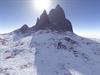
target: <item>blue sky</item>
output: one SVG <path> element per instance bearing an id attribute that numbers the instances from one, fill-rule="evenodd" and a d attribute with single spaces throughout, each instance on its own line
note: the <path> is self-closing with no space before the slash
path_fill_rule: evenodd
<path id="1" fill-rule="evenodd" d="M 55 8 L 56 5 L 59 4 L 61 5 L 65 12 L 66 16 L 66 18 L 67 18 L 72 22 L 73 26 L 74 32 L 82 36 L 89 37 L 94 37 L 92 38 L 96 37 L 99 38 L 100 36 L 100 0 L 49 0 L 52 2 L 51 6 L 47 11 L 48 13 L 50 9 Z M 0 0 L 0 33 L 5 33 L 10 32 L 16 29 L 21 27 L 24 24 L 28 24 L 30 27 L 34 25 L 36 21 L 37 17 L 39 17 L 42 12 L 41 10 L 41 12 L 37 12 L 34 7 L 34 0 Z"/>

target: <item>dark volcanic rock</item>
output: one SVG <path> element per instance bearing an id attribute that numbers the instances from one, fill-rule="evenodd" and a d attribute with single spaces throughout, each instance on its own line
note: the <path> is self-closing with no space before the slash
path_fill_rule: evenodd
<path id="1" fill-rule="evenodd" d="M 28 25 L 24 24 L 21 28 L 14 31 L 15 33 L 20 34 L 18 33 L 24 34 L 28 32 L 30 28 L 29 29 Z"/>
<path id="2" fill-rule="evenodd" d="M 65 20 L 65 15 L 63 9 L 59 6 L 61 5 L 57 5 L 57 7 L 56 8 L 51 10 L 49 13 L 49 19 L 51 23 L 63 23 L 61 22 Z"/>
<path id="3" fill-rule="evenodd" d="M 21 33 L 25 33 L 28 32 L 29 28 L 28 25 L 24 24 L 19 30 Z"/>
<path id="4" fill-rule="evenodd" d="M 52 24 L 52 25 L 54 29 L 54 30 L 61 31 L 69 31 L 73 32 L 72 26 L 71 22 L 67 19 L 66 20 L 64 10 L 59 6 L 61 5 L 57 5 L 57 7 L 56 8 L 51 10 L 49 14 L 49 19 Z"/>
<path id="5" fill-rule="evenodd" d="M 14 34 L 13 41 L 17 41 L 21 39 L 23 37 L 27 36 L 31 34 L 30 31 L 30 29 L 25 23 L 21 28 L 14 31 L 13 30 Z"/>
<path id="6" fill-rule="evenodd" d="M 50 25 L 48 24 L 50 24 L 48 16 L 46 11 L 45 9 L 40 17 L 40 20 L 38 17 L 35 28 L 38 30 L 41 29 L 47 29 Z"/>
<path id="7" fill-rule="evenodd" d="M 33 29 L 37 30 L 41 30 L 42 28 L 42 30 L 46 29 L 50 29 L 54 31 L 69 31 L 73 32 L 72 26 L 71 22 L 67 19 L 66 20 L 64 10 L 59 6 L 61 5 L 59 5 L 58 4 L 56 8 L 51 10 L 47 16 L 47 14 L 45 10 L 40 17 L 40 20 L 38 17 L 36 24 L 33 28 Z"/>
<path id="8" fill-rule="evenodd" d="M 19 32 L 23 34 L 29 32 L 30 34 L 35 31 L 42 30 L 49 30 L 47 29 L 54 31 L 61 31 L 62 32 L 69 31 L 73 32 L 72 26 L 71 22 L 67 19 L 66 19 L 64 11 L 60 6 L 61 5 L 57 5 L 55 9 L 52 9 L 49 13 L 48 15 L 46 11 L 47 10 L 44 10 L 40 17 L 41 18 L 37 18 L 37 22 L 36 22 L 35 26 L 29 28 L 26 24 L 21 27 L 21 28 L 16 31 L 18 33 Z"/>

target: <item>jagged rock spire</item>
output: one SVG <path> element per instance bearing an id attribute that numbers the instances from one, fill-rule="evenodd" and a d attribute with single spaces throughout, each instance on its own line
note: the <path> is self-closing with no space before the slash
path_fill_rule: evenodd
<path id="1" fill-rule="evenodd" d="M 26 25 L 24 25 L 18 30 L 22 33 L 24 33 L 28 31 L 32 32 L 35 31 L 41 30 L 45 30 L 49 29 L 53 31 L 63 31 L 61 32 L 69 31 L 73 32 L 73 30 L 71 22 L 67 19 L 66 20 L 65 14 L 63 8 L 59 5 L 57 5 L 55 9 L 52 9 L 49 13 L 48 15 L 46 11 L 47 10 L 44 10 L 39 19 L 38 17 L 37 20 L 36 25 L 30 28 Z"/>
<path id="2" fill-rule="evenodd" d="M 21 33 L 24 33 L 28 31 L 29 29 L 28 25 L 26 24 L 25 24 L 19 29 Z"/>
<path id="3" fill-rule="evenodd" d="M 49 19 L 52 24 L 53 24 L 53 28 L 55 28 L 55 30 L 60 31 L 72 31 L 73 32 L 72 26 L 70 21 L 69 20 L 65 18 L 65 14 L 63 8 L 62 9 L 60 5 L 57 5 L 55 9 L 52 9 L 49 13 Z"/>
<path id="4" fill-rule="evenodd" d="M 55 9 L 52 9 L 49 13 L 49 18 L 52 23 L 56 23 L 54 22 L 59 23 L 65 20 L 65 14 L 63 10 L 60 6 L 61 5 L 57 5 Z"/>
<path id="5" fill-rule="evenodd" d="M 49 22 L 48 16 L 46 11 L 45 9 L 40 17 L 40 22 L 41 26 L 43 24 L 48 24 Z"/>
<path id="6" fill-rule="evenodd" d="M 49 13 L 48 15 L 45 9 L 40 17 L 40 20 L 38 17 L 36 24 L 37 25 L 33 28 L 37 30 L 46 29 L 50 29 L 54 31 L 69 31 L 73 32 L 72 26 L 71 22 L 67 19 L 65 18 L 65 14 L 63 8 L 62 9 L 60 5 L 57 5 L 55 9 L 52 9 Z"/>
<path id="7" fill-rule="evenodd" d="M 16 33 L 22 33 L 23 34 L 28 32 L 30 28 L 29 28 L 27 24 L 24 24 L 20 29 L 13 31 Z"/>
<path id="8" fill-rule="evenodd" d="M 38 25 L 40 20 L 41 19 L 37 18 L 36 25 Z"/>
<path id="9" fill-rule="evenodd" d="M 46 29 L 44 28 L 48 27 L 49 22 L 50 24 L 49 20 L 46 10 L 44 10 L 40 17 L 40 20 L 38 17 L 36 24 L 36 29 Z"/>

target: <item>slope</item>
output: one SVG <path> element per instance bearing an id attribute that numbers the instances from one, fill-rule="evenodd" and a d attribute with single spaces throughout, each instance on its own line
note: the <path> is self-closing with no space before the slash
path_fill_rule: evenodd
<path id="1" fill-rule="evenodd" d="M 18 36 L 14 33 L 13 32 L 8 34 L 0 35 L 0 75 L 99 75 L 100 73 L 100 43 L 97 43 L 93 41 L 79 36 L 71 32 L 59 32 L 55 31 L 53 32 L 50 30 L 40 30 L 36 32 L 35 32 L 31 35 L 21 38 L 22 36 Z M 16 41 L 13 39 L 17 36 L 18 37 L 21 39 L 17 39 Z"/>

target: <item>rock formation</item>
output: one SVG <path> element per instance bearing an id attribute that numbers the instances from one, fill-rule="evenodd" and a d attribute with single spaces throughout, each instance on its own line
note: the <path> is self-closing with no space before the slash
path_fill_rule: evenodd
<path id="1" fill-rule="evenodd" d="M 40 19 L 38 18 L 35 26 L 33 27 L 34 29 L 39 30 L 50 29 L 54 31 L 69 31 L 73 32 L 72 26 L 71 22 L 67 19 L 66 20 L 64 10 L 59 6 L 61 5 L 57 5 L 56 8 L 51 10 L 47 16 L 47 14 L 45 10 L 44 11 L 40 17 Z M 35 27 L 36 28 L 34 28 L 34 27 Z"/>
<path id="2" fill-rule="evenodd" d="M 47 10 L 44 10 L 40 17 L 41 18 L 37 18 L 37 22 L 36 22 L 35 26 L 29 28 L 26 24 L 24 25 L 19 29 L 16 31 L 20 31 L 21 33 L 32 32 L 40 30 L 49 30 L 47 29 L 54 31 L 61 31 L 62 32 L 69 31 L 73 32 L 73 30 L 71 22 L 67 19 L 66 19 L 64 11 L 61 7 L 60 5 L 57 5 L 55 9 L 52 9 L 49 13 L 48 15 L 46 11 Z"/>

